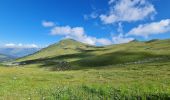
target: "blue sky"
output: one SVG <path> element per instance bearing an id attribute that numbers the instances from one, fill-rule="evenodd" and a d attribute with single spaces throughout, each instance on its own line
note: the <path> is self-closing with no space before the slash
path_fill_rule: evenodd
<path id="1" fill-rule="evenodd" d="M 13 46 L 19 46 L 26 45 L 35 47 L 35 45 L 41 46 L 45 46 L 59 41 L 64 38 L 72 38 L 82 42 L 94 45 L 107 45 L 112 44 L 125 43 L 130 41 L 134 39 L 143 40 L 148 40 L 157 38 L 162 39 L 170 38 L 170 11 L 167 9 L 170 9 L 170 0 L 0 0 L 0 45 Z"/>

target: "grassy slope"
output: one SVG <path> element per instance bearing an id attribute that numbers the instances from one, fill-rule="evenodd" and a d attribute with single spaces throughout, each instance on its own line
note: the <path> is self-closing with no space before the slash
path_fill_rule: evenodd
<path id="1" fill-rule="evenodd" d="M 162 100 L 168 98 L 170 95 L 170 62 L 154 62 L 156 63 L 137 64 L 123 65 L 119 65 L 107 67 L 99 68 L 94 68 L 81 70 L 63 71 L 50 71 L 37 67 L 38 65 L 28 65 L 21 67 L 0 67 L 0 99 L 7 100 L 26 100 L 30 99 L 37 100 L 44 98 L 47 100 L 61 100 L 65 99 L 67 100 L 71 98 L 75 100 L 75 99 L 82 100 L 86 99 L 93 100 L 102 100 L 108 98 L 112 100 L 117 100 L 125 98 L 129 98 L 129 100 L 136 98 L 143 98 L 143 99 L 147 98 L 150 100 L 149 98 L 158 98 L 152 100 L 156 100 L 159 98 Z"/>
<path id="2" fill-rule="evenodd" d="M 50 71 L 45 68 L 39 68 L 40 63 L 21 66 L 19 67 L 0 67 L 0 99 L 16 100 L 19 99 L 42 99 L 44 98 L 48 100 L 64 99 L 85 100 L 83 99 L 96 100 L 104 100 L 102 99 L 118 100 L 128 98 L 129 100 L 142 99 L 155 100 L 159 99 L 162 100 L 166 100 L 170 99 L 170 62 L 169 58 L 170 50 L 170 40 L 160 40 L 146 43 L 142 42 L 130 42 L 132 43 L 97 48 L 95 47 L 85 47 L 82 49 L 76 47 L 70 44 L 70 43 L 76 44 L 68 40 L 70 45 L 69 45 L 71 49 L 65 49 L 69 47 L 62 48 L 64 46 L 58 47 L 62 44 L 55 44 L 49 48 L 45 49 L 34 55 L 24 58 L 17 60 L 19 61 L 30 60 L 34 59 L 41 58 L 42 62 L 51 59 L 57 59 L 69 61 L 71 64 L 76 65 L 81 67 L 81 70 L 59 71 Z M 82 46 L 82 43 L 77 43 L 76 45 Z M 133 63 L 139 61 L 143 63 Z M 98 67 L 101 63 L 102 67 Z M 82 69 L 83 66 L 86 69 Z"/>
<path id="3" fill-rule="evenodd" d="M 80 68 L 87 67 L 96 67 L 113 65 L 118 64 L 123 64 L 137 62 L 144 62 L 156 60 L 162 60 L 169 59 L 170 55 L 170 40 L 160 40 L 144 42 L 133 42 L 125 44 L 107 46 L 105 47 L 94 47 L 72 40 L 68 39 L 70 40 L 64 40 L 57 44 L 52 45 L 35 54 L 32 55 L 18 60 L 16 61 L 23 61 L 32 60 L 29 62 L 36 63 L 34 62 L 42 63 L 43 61 L 43 66 L 49 66 L 49 64 L 44 62 L 51 60 L 63 60 L 69 62 L 75 67 L 75 66 Z"/>
<path id="4" fill-rule="evenodd" d="M 58 43 L 52 45 L 48 47 L 43 49 L 40 51 L 36 53 L 31 55 L 32 56 L 25 57 L 21 59 L 19 59 L 19 61 L 28 60 L 43 58 L 55 57 L 56 56 L 62 55 L 73 54 L 78 53 L 82 50 L 80 49 L 90 48 L 94 48 L 90 46 L 76 41 L 71 39 L 67 39 L 62 41 L 61 41 Z"/>

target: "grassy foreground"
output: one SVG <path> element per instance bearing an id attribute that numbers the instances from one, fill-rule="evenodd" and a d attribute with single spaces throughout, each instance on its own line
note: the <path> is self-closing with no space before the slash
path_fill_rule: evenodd
<path id="1" fill-rule="evenodd" d="M 127 44 L 113 45 L 103 47 L 99 47 L 91 46 L 78 42 L 74 40 L 67 39 L 43 49 L 36 53 L 16 60 L 15 62 L 19 63 L 19 66 L 7 67 L 0 65 L 0 99 L 9 100 L 170 100 L 170 40 L 154 40 L 145 42 L 133 41 Z M 70 67 L 64 64 L 57 61 L 63 61 L 68 63 L 71 65 Z"/>
<path id="2" fill-rule="evenodd" d="M 1 64 L 0 71 L 0 100 L 59 100 L 126 100 L 170 100 L 170 62 L 158 62 L 156 63 L 134 64 L 118 65 L 105 67 L 93 68 L 85 68 L 81 70 L 61 71 L 51 71 L 47 69 L 37 67 L 40 65 L 29 65 L 17 67 L 18 66 L 12 67 L 3 67 Z"/>

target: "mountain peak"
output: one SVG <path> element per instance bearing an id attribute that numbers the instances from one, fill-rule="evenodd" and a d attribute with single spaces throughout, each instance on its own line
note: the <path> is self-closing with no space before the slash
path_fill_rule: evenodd
<path id="1" fill-rule="evenodd" d="M 59 42 L 60 43 L 68 43 L 77 42 L 79 42 L 73 39 L 64 39 Z"/>
<path id="2" fill-rule="evenodd" d="M 75 45 L 73 46 L 82 45 L 87 45 L 83 43 L 73 39 L 64 39 L 60 41 L 59 40 L 59 44 L 58 42 L 57 45 L 66 46 L 72 46 Z"/>

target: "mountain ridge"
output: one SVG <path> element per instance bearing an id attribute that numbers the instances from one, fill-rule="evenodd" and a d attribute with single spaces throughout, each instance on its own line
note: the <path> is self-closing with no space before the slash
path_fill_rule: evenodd
<path id="1" fill-rule="evenodd" d="M 92 67 L 107 66 L 115 64 L 121 64 L 137 62 L 144 62 L 149 61 L 162 60 L 169 59 L 170 57 L 170 47 L 169 42 L 170 44 L 170 39 L 165 39 L 167 40 L 158 40 L 150 42 L 128 42 L 130 43 L 112 45 L 100 47 L 96 46 L 87 45 L 74 40 L 63 40 L 59 42 L 49 46 L 48 47 L 43 49 L 32 55 L 21 58 L 16 60 L 18 62 L 29 62 L 29 64 L 33 63 L 34 64 L 36 63 L 43 64 L 43 66 L 54 66 L 56 61 L 65 61 L 71 64 L 72 66 L 77 67 Z M 52 64 L 49 65 L 49 61 L 50 63 L 52 60 Z"/>

